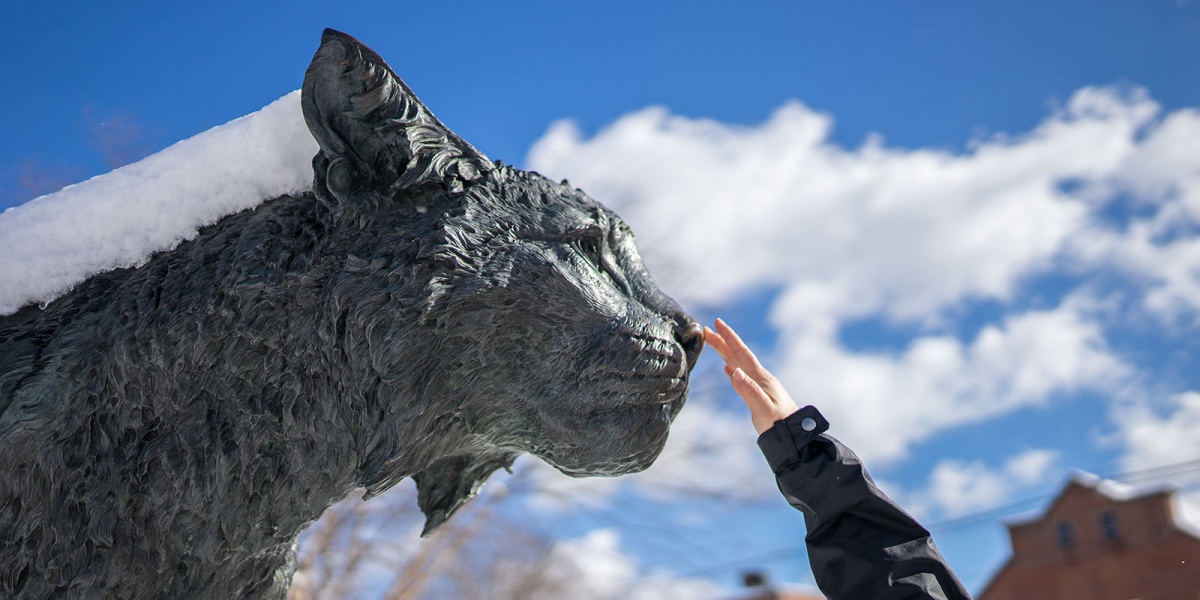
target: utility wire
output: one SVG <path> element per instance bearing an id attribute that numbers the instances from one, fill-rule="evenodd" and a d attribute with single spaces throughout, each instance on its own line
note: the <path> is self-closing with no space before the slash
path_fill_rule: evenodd
<path id="1" fill-rule="evenodd" d="M 1040 494 L 994 508 L 946 520 L 935 522 L 926 527 L 931 531 L 943 531 L 955 529 L 1026 509 L 1044 499 L 1060 492 L 1056 492 Z M 1104 479 L 1125 483 L 1174 475 L 1200 470 L 1200 458 L 1180 462 L 1099 476 Z"/>

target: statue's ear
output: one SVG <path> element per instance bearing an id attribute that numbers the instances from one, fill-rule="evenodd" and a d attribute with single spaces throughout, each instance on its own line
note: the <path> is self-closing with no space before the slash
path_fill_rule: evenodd
<path id="1" fill-rule="evenodd" d="M 421 537 L 429 536 L 460 507 L 477 493 L 485 480 L 497 469 L 510 468 L 517 454 L 501 452 L 489 455 L 471 455 L 446 457 L 438 460 L 414 476 L 418 491 L 418 505 L 427 518 Z"/>
<path id="2" fill-rule="evenodd" d="M 302 107 L 307 126 L 321 147 L 321 153 L 314 162 L 317 182 L 327 186 L 334 196 L 344 202 L 356 188 L 369 186 L 393 196 L 406 187 L 435 183 L 457 191 L 466 182 L 479 178 L 494 167 L 485 156 L 448 129 L 423 105 L 406 85 L 377 54 L 349 35 L 326 28 L 318 49 L 306 73 L 302 88 Z"/>

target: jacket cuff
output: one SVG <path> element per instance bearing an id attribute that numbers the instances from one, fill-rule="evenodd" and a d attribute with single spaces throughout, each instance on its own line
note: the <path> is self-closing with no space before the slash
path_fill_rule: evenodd
<path id="1" fill-rule="evenodd" d="M 784 419 L 775 422 L 773 427 L 760 435 L 757 442 L 773 471 L 778 473 L 781 468 L 800 459 L 799 450 L 828 429 L 829 423 L 814 406 L 809 405 L 798 410 Z"/>

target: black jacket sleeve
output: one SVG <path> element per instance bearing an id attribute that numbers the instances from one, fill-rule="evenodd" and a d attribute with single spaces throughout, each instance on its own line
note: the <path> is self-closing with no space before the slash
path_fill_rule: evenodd
<path id="1" fill-rule="evenodd" d="M 948 600 L 969 599 L 969 595 L 936 548 L 928 531 L 878 489 L 857 456 L 847 447 L 824 433 L 830 424 L 813 406 L 806 406 L 761 434 L 758 443 L 776 475 L 779 488 L 790 504 L 803 512 L 807 528 L 806 542 L 811 566 L 818 586 L 830 600 L 935 598 Z"/>

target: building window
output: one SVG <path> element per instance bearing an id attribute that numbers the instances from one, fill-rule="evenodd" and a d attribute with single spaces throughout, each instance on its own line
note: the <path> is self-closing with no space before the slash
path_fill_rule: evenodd
<path id="1" fill-rule="evenodd" d="M 1099 516 L 1099 522 L 1102 535 L 1107 540 L 1115 540 L 1120 537 L 1120 533 L 1115 513 L 1111 511 L 1104 511 Z"/>
<path id="2" fill-rule="evenodd" d="M 1070 523 L 1061 520 L 1056 527 L 1058 542 L 1064 548 L 1073 548 L 1075 544 L 1074 533 Z"/>

